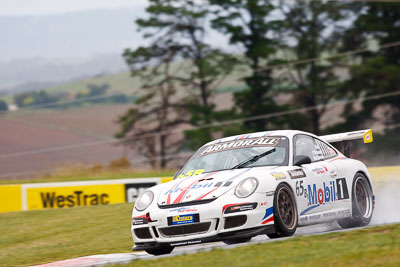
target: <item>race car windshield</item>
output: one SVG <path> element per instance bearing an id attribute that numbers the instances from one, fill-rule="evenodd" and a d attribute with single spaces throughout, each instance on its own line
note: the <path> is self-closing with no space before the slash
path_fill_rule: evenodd
<path id="1" fill-rule="evenodd" d="M 286 137 L 276 136 L 273 137 L 261 137 L 241 140 L 237 140 L 221 143 L 213 144 L 200 148 L 191 158 L 186 164 L 180 173 L 179 178 L 203 173 L 231 169 L 235 167 L 249 159 L 259 155 L 264 154 L 266 155 L 253 162 L 246 163 L 246 167 L 275 166 L 288 166 L 288 140 Z M 271 150 L 276 150 L 272 153 L 265 153 Z"/>

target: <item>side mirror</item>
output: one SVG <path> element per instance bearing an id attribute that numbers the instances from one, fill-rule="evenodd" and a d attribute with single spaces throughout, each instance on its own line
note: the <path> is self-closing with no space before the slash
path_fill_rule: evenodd
<path id="1" fill-rule="evenodd" d="M 306 164 L 310 164 L 311 162 L 311 161 L 310 157 L 309 157 L 305 155 L 298 155 L 294 157 L 294 165 L 296 166 L 300 166 Z"/>

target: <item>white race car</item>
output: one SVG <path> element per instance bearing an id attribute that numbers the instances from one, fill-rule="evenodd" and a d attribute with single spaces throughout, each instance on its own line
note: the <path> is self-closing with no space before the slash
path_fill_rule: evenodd
<path id="1" fill-rule="evenodd" d="M 280 130 L 254 133 L 223 138 L 208 143 L 199 149 L 175 176 L 173 181 L 155 186 L 144 192 L 137 200 L 133 209 L 131 231 L 135 245 L 133 251 L 142 250 L 154 255 L 168 254 L 177 246 L 196 244 L 205 242 L 222 241 L 228 244 L 245 242 L 257 235 L 265 234 L 272 239 L 293 235 L 298 227 L 326 222 L 337 221 L 342 228 L 366 225 L 370 222 L 375 204 L 375 200 L 371 177 L 366 166 L 361 162 L 345 156 L 349 154 L 348 140 L 363 139 L 365 143 L 372 142 L 372 131 L 368 130 L 329 135 L 319 137 L 305 132 L 290 130 Z M 344 155 L 329 143 L 344 142 Z"/>

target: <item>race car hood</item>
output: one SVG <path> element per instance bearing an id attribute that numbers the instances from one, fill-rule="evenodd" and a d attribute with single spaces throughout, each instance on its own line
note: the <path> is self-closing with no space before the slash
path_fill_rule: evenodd
<path id="1" fill-rule="evenodd" d="M 244 168 L 242 169 L 227 170 L 216 172 L 212 172 L 194 176 L 177 179 L 165 184 L 160 193 L 158 200 L 158 206 L 182 203 L 203 200 L 217 198 L 236 186 L 242 179 L 251 176 L 252 168 Z"/>

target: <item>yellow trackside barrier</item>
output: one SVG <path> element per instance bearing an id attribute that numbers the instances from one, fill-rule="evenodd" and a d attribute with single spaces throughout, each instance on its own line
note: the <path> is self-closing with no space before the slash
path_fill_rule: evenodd
<path id="1" fill-rule="evenodd" d="M 21 185 L 0 185 L 0 212 L 5 212 L 18 211 L 22 210 L 21 189 Z"/>
<path id="2" fill-rule="evenodd" d="M 126 198 L 125 195 L 125 187 L 121 184 L 109 184 L 107 185 L 89 185 L 73 186 L 53 187 L 31 188 L 26 188 L 27 204 L 27 210 L 33 210 L 49 208 L 61 208 L 81 206 L 103 205 L 112 204 L 124 203 Z"/>
<path id="3" fill-rule="evenodd" d="M 87 181 L 69 182 L 49 183 L 14 185 L 0 185 L 0 212 L 8 212 L 24 210 L 30 210 L 58 208 L 65 208 L 81 206 L 104 205 L 129 202 L 134 203 L 139 195 L 149 188 L 155 185 L 172 181 L 174 177 L 155 177 L 151 178 L 140 178 L 109 180 Z M 376 167 L 368 168 L 373 179 L 375 186 L 379 187 L 389 182 L 400 181 L 400 166 L 392 166 L 388 167 Z"/>

